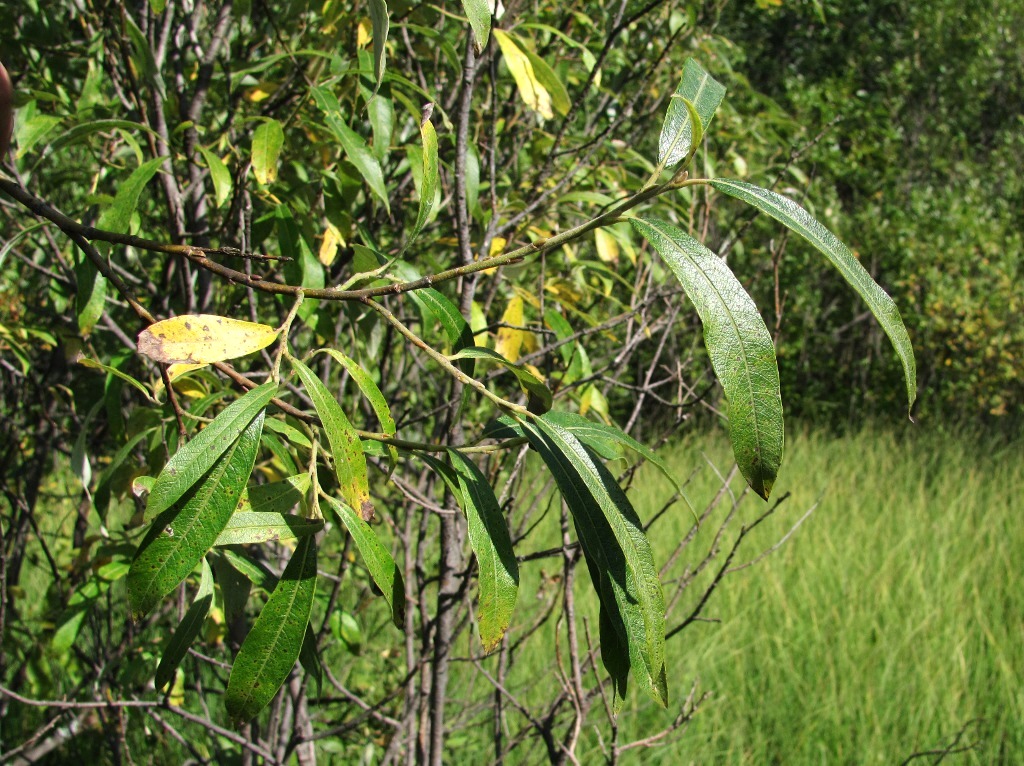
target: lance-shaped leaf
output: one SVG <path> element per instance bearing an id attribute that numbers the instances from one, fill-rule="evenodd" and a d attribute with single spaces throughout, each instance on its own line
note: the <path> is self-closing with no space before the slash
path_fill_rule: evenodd
<path id="1" fill-rule="evenodd" d="M 627 647 L 630 667 L 643 688 L 661 705 L 667 705 L 668 697 L 664 652 L 665 630 L 665 601 L 650 545 L 637 515 L 624 493 L 604 466 L 594 458 L 574 435 L 542 416 L 523 424 L 526 435 L 552 473 L 573 517 L 582 548 L 596 571 L 595 587 L 621 645 Z"/>
<path id="2" fill-rule="evenodd" d="M 550 390 L 542 380 L 528 370 L 511 362 L 503 356 L 487 348 L 474 346 L 463 350 L 448 358 L 453 361 L 464 359 L 482 359 L 497 363 L 505 367 L 516 376 L 524 392 L 528 394 L 530 411 L 541 414 L 550 410 L 553 402 L 553 396 Z"/>
<path id="3" fill-rule="evenodd" d="M 549 89 L 551 79 L 557 80 L 552 73 L 550 77 L 546 73 L 537 71 L 536 65 L 539 60 L 535 55 L 531 57 L 518 43 L 511 33 L 496 29 L 493 34 L 500 47 L 507 66 L 515 81 L 520 94 L 526 104 L 546 119 L 552 119 L 554 115 L 553 107 L 558 106 L 560 112 L 564 104 L 559 96 L 555 97 Z M 543 67 L 548 68 L 542 61 Z"/>
<path id="4" fill-rule="evenodd" d="M 374 94 L 379 88 L 383 78 L 385 66 L 385 55 L 386 43 L 389 30 L 389 18 L 387 5 L 385 0 L 369 0 L 369 9 L 372 26 L 373 57 L 374 77 L 375 81 Z"/>
<path id="5" fill-rule="evenodd" d="M 199 147 L 200 152 L 210 172 L 210 177 L 214 187 L 216 206 L 221 207 L 230 198 L 233 188 L 233 182 L 231 174 L 224 162 L 212 151 Z"/>
<path id="6" fill-rule="evenodd" d="M 420 129 L 422 144 L 422 179 L 420 187 L 420 196 L 418 212 L 416 221 L 406 243 L 406 247 L 413 242 L 422 230 L 431 212 L 437 191 L 439 175 L 438 162 L 438 146 L 436 132 L 428 116 L 425 114 L 425 119 L 421 122 Z"/>
<path id="7" fill-rule="evenodd" d="M 225 704 L 232 719 L 240 723 L 251 720 L 270 702 L 287 678 L 299 655 L 308 624 L 315 593 L 317 574 L 317 549 L 315 539 L 311 536 L 300 541 L 281 577 L 244 641 L 232 666 L 225 697 Z"/>
<path id="8" fill-rule="evenodd" d="M 292 365 L 313 402 L 329 442 L 335 471 L 343 498 L 351 507 L 359 509 L 360 516 L 366 520 L 372 518 L 374 510 L 369 493 L 366 460 L 358 434 L 334 397 L 318 377 L 301 361 L 293 358 Z"/>
<path id="9" fill-rule="evenodd" d="M 342 365 L 356 384 L 365 398 L 369 401 L 380 424 L 383 433 L 391 438 L 395 436 L 397 427 L 386 399 L 378 386 L 367 371 L 352 359 L 339 350 L 335 349 L 322 349 L 315 353 L 325 352 Z M 393 471 L 397 464 L 398 456 L 397 449 L 393 446 L 387 445 L 389 457 Z"/>
<path id="10" fill-rule="evenodd" d="M 273 541 L 284 541 L 298 539 L 314 534 L 323 528 L 323 521 L 307 519 L 297 515 L 272 512 L 247 512 L 243 511 L 234 513 L 213 544 L 217 546 L 262 543 Z"/>
<path id="11" fill-rule="evenodd" d="M 464 509 L 468 522 L 468 532 L 471 546 L 477 559 L 479 575 L 479 589 L 478 620 L 481 642 L 485 652 L 490 652 L 498 645 L 510 623 L 518 595 L 519 571 L 506 521 L 491 487 L 484 476 L 472 461 L 456 450 L 449 450 L 449 456 L 459 481 Z"/>
<path id="12" fill-rule="evenodd" d="M 547 416 L 547 420 L 571 432 L 585 444 L 602 455 L 610 458 L 619 457 L 615 445 L 628 448 L 658 468 L 678 490 L 679 485 L 673 473 L 667 464 L 650 448 L 631 437 L 619 428 L 594 421 L 575 413 L 558 411 L 551 411 Z M 608 452 L 609 447 L 616 451 Z"/>
<path id="13" fill-rule="evenodd" d="M 369 525 L 344 503 L 329 497 L 326 500 L 329 508 L 335 515 L 339 523 L 345 526 L 352 538 L 372 579 L 391 607 L 393 623 L 400 629 L 404 629 L 405 593 L 404 580 L 389 551 L 385 548 Z"/>
<path id="14" fill-rule="evenodd" d="M 169 508 L 206 474 L 218 459 L 266 406 L 277 391 L 277 383 L 268 382 L 248 392 L 226 408 L 196 436 L 172 456 L 157 478 L 150 492 L 146 509 L 146 518 L 152 518 Z"/>
<path id="15" fill-rule="evenodd" d="M 262 185 L 271 183 L 277 179 L 279 158 L 284 142 L 284 133 L 280 122 L 274 119 L 267 119 L 258 126 L 253 134 L 251 154 L 253 171 L 258 182 Z"/>
<path id="16" fill-rule="evenodd" d="M 700 136 L 705 132 L 725 94 L 725 87 L 712 78 L 693 58 L 686 60 L 680 82 L 669 104 L 659 141 L 659 165 L 669 169 L 689 155 L 696 146 Z M 701 125 L 694 125 L 691 109 L 695 110 Z"/>
<path id="17" fill-rule="evenodd" d="M 887 293 L 878 285 L 845 244 L 816 220 L 802 207 L 793 201 L 772 191 L 739 181 L 728 179 L 711 179 L 708 183 L 717 190 L 744 201 L 778 221 L 807 240 L 829 260 L 867 305 L 888 336 L 903 366 L 909 407 L 913 405 L 917 394 L 916 363 L 910 339 L 897 307 Z"/>
<path id="18" fill-rule="evenodd" d="M 139 333 L 137 347 L 140 353 L 160 363 L 175 364 L 203 365 L 240 357 L 267 347 L 277 338 L 278 331 L 267 325 L 207 314 L 181 315 L 155 323 Z"/>
<path id="19" fill-rule="evenodd" d="M 236 512 L 286 513 L 296 506 L 303 498 L 310 486 L 311 480 L 308 473 L 299 473 L 280 481 L 251 487 L 246 490 L 239 502 Z M 265 426 L 272 421 L 266 420 Z"/>
<path id="20" fill-rule="evenodd" d="M 728 399 L 730 436 L 739 468 L 750 487 L 763 498 L 768 498 L 782 460 L 784 433 L 779 373 L 772 339 L 753 301 L 723 261 L 697 241 L 680 230 L 662 221 L 633 219 L 632 224 L 655 248 L 683 287 L 696 309 L 704 328 L 704 339 L 712 365 Z"/>
<path id="21" fill-rule="evenodd" d="M 473 32 L 475 46 L 477 53 L 482 52 L 487 43 L 491 27 L 491 11 L 494 0 L 462 0 L 462 4 Z"/>
<path id="22" fill-rule="evenodd" d="M 314 87 L 311 92 L 320 109 L 324 112 L 327 124 L 341 145 L 347 158 L 363 177 L 370 189 L 384 204 L 386 209 L 390 212 L 388 197 L 382 169 L 377 159 L 373 154 L 362 137 L 348 126 L 342 118 L 340 104 L 334 94 L 322 87 Z"/>
<path id="23" fill-rule="evenodd" d="M 190 646 L 200 631 L 212 604 L 214 591 L 214 582 L 211 568 L 205 558 L 202 561 L 202 574 L 199 587 L 192 604 L 173 633 L 164 651 L 155 676 L 155 688 L 160 690 L 172 681 L 176 670 L 187 653 Z"/>
<path id="24" fill-rule="evenodd" d="M 254 466 L 262 429 L 263 411 L 255 416 L 237 439 L 231 442 L 203 479 L 183 496 L 180 501 L 157 516 L 139 548 L 127 576 L 128 597 L 132 616 L 137 620 L 149 612 L 187 576 L 212 546 L 229 520 Z"/>

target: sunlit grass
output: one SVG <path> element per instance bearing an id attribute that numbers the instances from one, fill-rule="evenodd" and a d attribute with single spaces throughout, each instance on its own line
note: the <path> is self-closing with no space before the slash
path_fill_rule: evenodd
<path id="1" fill-rule="evenodd" d="M 685 694 L 684 680 L 696 676 L 714 695 L 702 708 L 685 736 L 670 747 L 637 755 L 647 763 L 899 763 L 918 751 L 944 749 L 964 729 L 960 745 L 978 743 L 975 749 L 947 763 L 1012 763 L 1024 753 L 1024 602 L 1020 564 L 1024 548 L 1024 528 L 1017 516 L 1024 484 L 1021 446 L 995 448 L 978 439 L 954 439 L 915 432 L 902 438 L 870 433 L 838 438 L 804 434 L 792 439 L 776 493 L 792 495 L 755 541 L 763 547 L 820 498 L 816 512 L 786 545 L 756 566 L 729 577 L 706 614 L 720 620 L 685 631 L 670 646 L 670 677 L 676 679 L 676 698 Z M 627 735 L 658 729 L 670 716 L 646 705 L 640 715 L 623 718 Z M 653 538 L 662 553 L 687 530 L 689 520 L 678 512 Z M 683 470 L 700 463 L 708 442 L 694 440 L 679 447 L 670 459 Z M 655 508 L 657 489 L 637 497 L 642 516 Z M 724 463 L 725 445 L 712 442 L 713 459 Z M 711 486 L 694 489 L 695 500 L 704 500 Z"/>

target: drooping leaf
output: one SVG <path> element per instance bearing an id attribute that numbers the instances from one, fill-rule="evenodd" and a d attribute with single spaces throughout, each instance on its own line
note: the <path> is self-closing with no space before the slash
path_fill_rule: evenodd
<path id="1" fill-rule="evenodd" d="M 542 416 L 522 423 L 526 435 L 552 473 L 573 517 L 583 551 L 596 572 L 595 587 L 621 644 L 627 647 L 630 667 L 642 687 L 661 705 L 667 705 L 668 697 L 664 652 L 665 630 L 665 601 L 650 545 L 637 515 L 624 493 L 604 466 L 592 456 L 575 436 Z"/>
<path id="2" fill-rule="evenodd" d="M 438 185 L 438 148 L 436 132 L 429 118 L 422 121 L 420 128 L 422 147 L 422 179 L 418 212 L 416 221 L 407 241 L 406 247 L 419 235 L 428 219 L 434 203 Z"/>
<path id="3" fill-rule="evenodd" d="M 404 630 L 405 610 L 405 590 L 404 579 L 393 558 L 377 537 L 372 528 L 347 505 L 329 496 L 326 500 L 329 508 L 339 521 L 349 532 L 372 579 L 387 601 L 391 609 L 393 622 L 399 629 Z"/>
<path id="4" fill-rule="evenodd" d="M 462 0 L 462 4 L 473 32 L 475 46 L 477 53 L 482 52 L 487 43 L 491 27 L 491 11 L 493 4 L 493 0 Z"/>
<path id="5" fill-rule="evenodd" d="M 262 185 L 270 184 L 277 179 L 279 160 L 284 141 L 284 133 L 281 123 L 274 119 L 267 119 L 258 126 L 253 134 L 251 155 L 252 159 L 252 168 L 258 182 Z"/>
<path id="6" fill-rule="evenodd" d="M 218 459 L 264 408 L 277 391 L 277 384 L 271 381 L 251 390 L 226 408 L 195 437 L 175 453 L 158 476 L 149 496 L 146 509 L 146 518 L 152 518 L 169 508 L 206 474 Z"/>
<path id="7" fill-rule="evenodd" d="M 680 82 L 669 104 L 659 141 L 659 165 L 669 169 L 677 164 L 697 148 L 696 134 L 705 132 L 725 94 L 725 87 L 712 78 L 693 58 L 686 60 Z M 695 108 L 701 124 L 695 127 L 689 107 Z"/>
<path id="8" fill-rule="evenodd" d="M 585 444 L 601 454 L 606 454 L 601 450 L 609 445 L 616 445 L 628 448 L 658 468 L 678 490 L 679 485 L 669 466 L 650 448 L 633 438 L 617 427 L 596 422 L 575 413 L 551 410 L 546 416 L 549 421 L 571 432 Z M 608 457 L 618 457 L 618 454 L 612 454 Z"/>
<path id="9" fill-rule="evenodd" d="M 480 590 L 478 610 L 478 621 L 481 641 L 484 651 L 489 653 L 498 645 L 510 623 L 518 595 L 519 571 L 506 521 L 493 491 L 486 478 L 471 460 L 456 450 L 449 450 L 449 457 L 458 476 L 471 546 L 477 558 Z"/>
<path id="10" fill-rule="evenodd" d="M 516 295 L 510 299 L 501 320 L 502 325 L 498 330 L 495 351 L 510 362 L 514 363 L 518 360 L 524 340 L 525 332 L 522 328 L 524 323 L 524 303 L 522 297 Z"/>
<path id="11" fill-rule="evenodd" d="M 181 621 L 174 631 L 165 648 L 155 675 L 155 686 L 158 691 L 173 681 L 175 672 L 196 637 L 199 633 L 208 614 L 213 601 L 214 587 L 213 573 L 205 557 L 202 561 L 202 574 L 198 590 L 192 603 Z"/>
<path id="12" fill-rule="evenodd" d="M 387 5 L 385 0 L 369 0 L 369 10 L 372 26 L 373 60 L 375 86 L 374 93 L 378 90 L 382 82 L 385 68 L 385 59 L 386 45 L 389 29 L 389 18 Z"/>
<path id="13" fill-rule="evenodd" d="M 181 315 L 155 323 L 138 334 L 138 352 L 156 361 L 167 364 L 208 364 L 244 356 L 269 346 L 277 337 L 278 333 L 276 329 L 267 325 L 207 314 Z"/>
<path id="14" fill-rule="evenodd" d="M 233 514 L 214 542 L 215 546 L 264 543 L 271 541 L 285 541 L 299 539 L 314 534 L 324 527 L 322 521 L 307 519 L 297 515 L 274 512 L 250 512 L 240 511 Z"/>
<path id="15" fill-rule="evenodd" d="M 493 34 L 500 47 L 507 66 L 515 81 L 521 97 L 528 106 L 546 119 L 552 119 L 554 115 L 554 98 L 545 83 L 549 78 L 544 74 L 538 74 L 535 68 L 536 55 L 532 58 L 526 53 L 525 46 L 521 47 L 511 33 L 502 30 L 494 29 Z"/>
<path id="16" fill-rule="evenodd" d="M 153 522 L 132 563 L 127 578 L 128 597 L 132 617 L 138 619 L 149 612 L 187 576 L 210 549 L 229 520 L 254 466 L 262 429 L 263 415 L 261 410 L 251 421 L 239 437 L 228 442 L 226 449 L 198 484 L 194 486 L 176 503 L 159 514 Z"/>
<path id="17" fill-rule="evenodd" d="M 131 222 L 131 217 L 137 208 L 142 193 L 159 168 L 167 160 L 158 157 L 144 163 L 134 170 L 128 179 L 118 185 L 118 189 L 113 202 L 100 216 L 97 222 L 97 228 L 108 230 L 119 233 L 127 232 Z"/>
<path id="18" fill-rule="evenodd" d="M 673 226 L 658 220 L 632 219 L 633 226 L 654 246 L 693 302 L 704 328 L 704 339 L 712 365 L 728 399 L 730 436 L 738 465 L 748 484 L 761 497 L 767 499 L 781 464 L 784 442 L 784 430 L 779 373 L 772 339 L 753 301 L 723 261 L 699 242 Z"/>
<path id="19" fill-rule="evenodd" d="M 379 422 L 383 433 L 391 437 L 395 436 L 397 428 L 388 403 L 380 389 L 367 371 L 352 359 L 339 350 L 327 348 L 319 351 L 328 354 L 344 367 L 363 395 L 370 403 Z M 397 450 L 389 444 L 387 448 L 393 468 L 397 464 Z"/>
<path id="20" fill-rule="evenodd" d="M 210 177 L 214 187 L 216 207 L 222 207 L 231 196 L 233 188 L 233 182 L 230 171 L 221 159 L 214 153 L 200 146 L 199 150 L 210 172 Z"/>
<path id="21" fill-rule="evenodd" d="M 778 221 L 807 240 L 827 258 L 867 305 L 889 338 L 903 366 L 909 408 L 917 397 L 916 363 L 910 339 L 897 307 L 887 293 L 878 285 L 845 244 L 816 220 L 802 207 L 793 201 L 772 191 L 739 181 L 728 179 L 711 179 L 708 183 L 714 188 L 749 204 Z"/>
<path id="22" fill-rule="evenodd" d="M 327 124 L 341 145 L 347 158 L 362 176 L 371 190 L 383 203 L 386 209 L 390 211 L 388 196 L 381 167 L 378 160 L 370 150 L 362 137 L 348 126 L 342 118 L 340 105 L 336 96 L 326 88 L 314 87 L 311 92 L 320 109 L 324 112 Z"/>
<path id="23" fill-rule="evenodd" d="M 103 364 L 95 360 L 84 357 L 78 360 L 78 364 L 91 369 L 101 370 L 122 380 L 131 385 L 143 394 L 149 402 L 155 402 L 151 391 L 139 381 L 126 373 L 114 367 Z"/>
<path id="24" fill-rule="evenodd" d="M 364 520 L 372 518 L 374 510 L 369 493 L 366 460 L 358 435 L 335 398 L 318 377 L 301 361 L 293 358 L 292 365 L 313 402 L 328 439 L 341 493 L 346 503 L 357 509 Z"/>
<path id="25" fill-rule="evenodd" d="M 529 60 L 536 82 L 548 92 L 553 110 L 562 115 L 566 115 L 571 107 L 571 101 L 564 84 L 547 62 L 531 50 L 529 46 L 517 37 L 516 42 Z"/>
<path id="26" fill-rule="evenodd" d="M 288 676 L 299 656 L 314 600 L 317 575 L 317 548 L 314 536 L 308 536 L 299 542 L 281 577 L 245 639 L 233 663 L 225 696 L 225 704 L 230 717 L 239 723 L 251 720 L 271 701 Z"/>
<path id="27" fill-rule="evenodd" d="M 550 390 L 542 380 L 524 367 L 514 364 L 496 352 L 486 348 L 473 346 L 462 350 L 449 358 L 453 361 L 464 359 L 482 359 L 497 363 L 505 367 L 516 376 L 523 390 L 529 397 L 531 413 L 541 414 L 550 410 L 553 403 L 553 396 Z"/>
<path id="28" fill-rule="evenodd" d="M 322 694 L 322 685 L 323 673 L 321 657 L 317 644 L 316 636 L 311 624 L 307 624 L 307 628 L 305 632 L 300 650 L 299 661 L 302 667 L 313 680 L 316 688 L 317 695 Z"/>

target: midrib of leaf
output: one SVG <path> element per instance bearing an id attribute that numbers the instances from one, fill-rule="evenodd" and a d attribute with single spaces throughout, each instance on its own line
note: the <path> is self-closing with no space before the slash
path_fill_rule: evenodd
<path id="1" fill-rule="evenodd" d="M 193 496 L 185 504 L 201 502 L 204 507 L 207 499 L 220 489 L 221 482 L 228 469 L 230 463 L 238 449 L 241 441 L 245 436 L 245 430 L 242 435 L 232 443 L 219 460 Z M 179 565 L 185 562 L 182 550 L 185 546 L 188 534 L 199 525 L 202 513 L 193 514 L 191 521 L 187 523 L 184 530 L 180 534 L 182 543 L 172 549 L 162 565 L 149 576 L 145 596 L 153 595 L 155 585 L 172 562 Z M 172 526 L 175 536 L 179 535 L 179 531 Z M 175 524 L 172 519 L 171 525 Z"/>
<path id="2" fill-rule="evenodd" d="M 286 620 L 276 620 L 276 630 L 272 633 L 273 637 L 270 650 L 262 652 L 262 662 L 258 662 L 258 672 L 254 674 L 254 678 L 261 678 L 270 658 L 274 656 L 278 643 L 286 625 Z M 287 608 L 284 613 L 290 613 L 298 596 L 303 581 L 300 579 L 295 581 L 295 585 L 291 587 L 291 597 L 287 603 Z M 306 544 L 307 549 L 304 553 L 304 559 L 298 574 L 305 573 L 310 551 L 316 549 L 313 543 L 305 541 L 299 545 Z M 250 683 L 247 691 L 242 699 L 247 704 L 252 700 L 256 687 Z M 276 587 L 282 587 L 282 583 L 288 582 L 281 578 Z"/>
<path id="3" fill-rule="evenodd" d="M 687 123 L 692 121 L 687 113 L 680 127 L 668 148 L 665 152 L 665 161 L 667 161 L 682 140 L 685 133 L 684 129 Z M 710 79 L 710 75 L 704 71 L 701 77 L 700 83 L 694 96 L 691 100 L 696 106 L 707 83 Z M 694 134 L 691 126 L 690 136 Z"/>
<path id="4" fill-rule="evenodd" d="M 624 526 L 626 521 L 620 517 L 621 512 L 609 495 L 608 500 L 613 507 L 601 513 L 597 520 L 606 522 L 625 558 L 627 566 L 634 571 L 633 582 L 637 590 L 636 597 L 641 600 L 636 607 L 646 610 L 653 595 L 645 585 L 640 557 L 632 537 Z M 577 507 L 570 504 L 570 508 L 578 507 L 585 510 L 592 530 L 602 526 L 595 522 L 595 511 L 593 504 L 604 505 L 598 498 L 603 494 L 607 494 L 607 490 L 599 484 L 595 485 L 589 470 L 578 471 L 571 456 L 560 449 L 548 450 L 558 461 L 564 473 L 568 476 L 571 489 L 578 502 Z M 646 619 L 641 615 L 644 631 L 644 646 L 637 648 L 636 655 L 642 662 L 652 688 L 656 688 L 655 677 L 646 653 L 651 650 L 652 637 Z M 602 540 L 600 535 L 595 535 L 599 544 L 595 551 L 601 558 L 601 577 L 610 581 L 614 592 L 614 580 L 607 575 L 611 564 L 604 554 L 604 548 L 608 541 Z M 548 422 L 544 425 L 571 449 L 572 445 L 566 437 L 563 429 Z M 630 596 L 627 586 L 629 575 L 628 571 L 623 574 L 628 579 L 619 585 L 624 595 Z M 588 491 L 589 497 L 582 494 L 574 476 L 579 478 Z M 628 634 L 622 637 L 627 647 L 636 645 Z M 545 430 L 539 429 L 543 435 Z"/>

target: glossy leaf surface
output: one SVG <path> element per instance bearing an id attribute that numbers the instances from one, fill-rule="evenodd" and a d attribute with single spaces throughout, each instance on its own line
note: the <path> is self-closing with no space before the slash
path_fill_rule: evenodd
<path id="1" fill-rule="evenodd" d="M 181 621 L 174 631 L 164 651 L 155 675 L 155 687 L 160 690 L 172 681 L 175 671 L 186 655 L 190 646 L 199 634 L 213 601 L 214 589 L 213 573 L 209 564 L 204 557 L 202 561 L 202 574 L 198 590 L 192 603 Z"/>
<path id="2" fill-rule="evenodd" d="M 175 504 L 156 517 L 132 562 L 127 578 L 129 604 L 133 618 L 137 620 L 149 612 L 189 574 L 214 544 L 218 536 L 231 517 L 253 468 L 262 432 L 263 416 L 262 410 L 250 422 L 238 438 L 231 442 L 206 475 Z"/>
<path id="3" fill-rule="evenodd" d="M 784 441 L 784 428 L 779 375 L 773 341 L 753 301 L 723 261 L 696 240 L 669 224 L 655 220 L 633 219 L 633 226 L 654 246 L 693 302 L 704 328 L 704 339 L 712 365 L 728 399 L 730 436 L 736 460 L 747 483 L 761 497 L 767 500 L 781 464 Z"/>
<path id="4" fill-rule="evenodd" d="M 149 496 L 146 509 L 146 518 L 152 518 L 170 507 L 210 470 L 214 463 L 230 446 L 277 392 L 277 383 L 268 382 L 248 392 L 226 408 L 210 423 L 192 439 L 175 453 L 158 476 Z"/>
<path id="5" fill-rule="evenodd" d="M 699 135 L 705 132 L 725 94 L 725 88 L 707 73 L 693 58 L 686 60 L 680 82 L 669 104 L 659 140 L 659 165 L 670 168 L 682 161 L 696 146 Z M 701 126 L 695 126 L 686 102 L 687 100 L 700 117 Z"/>
<path id="6" fill-rule="evenodd" d="M 527 436 L 552 473 L 573 517 L 582 548 L 595 573 L 594 586 L 621 645 L 627 648 L 630 667 L 642 688 L 663 706 L 667 705 L 668 697 L 664 650 L 665 632 L 665 601 L 650 545 L 637 515 L 624 493 L 604 466 L 594 458 L 574 435 L 542 417 L 522 424 Z"/>
<path id="7" fill-rule="evenodd" d="M 846 245 L 795 202 L 772 191 L 743 182 L 729 179 L 713 179 L 708 182 L 713 188 L 747 203 L 778 221 L 807 240 L 827 258 L 867 305 L 889 338 L 903 366 L 909 408 L 917 397 L 916 363 L 911 342 L 898 308 L 886 292 L 879 286 Z"/>
<path id="8" fill-rule="evenodd" d="M 448 450 L 449 455 L 460 485 L 464 511 L 467 515 L 470 544 L 477 558 L 480 590 L 477 616 L 481 642 L 485 652 L 491 652 L 501 640 L 511 621 L 518 594 L 519 570 L 505 518 L 492 489 L 486 478 L 471 460 L 456 450 Z"/>
<path id="9" fill-rule="evenodd" d="M 224 700 L 229 714 L 237 722 L 245 722 L 256 716 L 273 698 L 288 676 L 299 655 L 308 623 L 315 593 L 317 574 L 317 545 L 312 535 L 300 541 L 282 575 L 244 641 L 233 663 Z"/>

